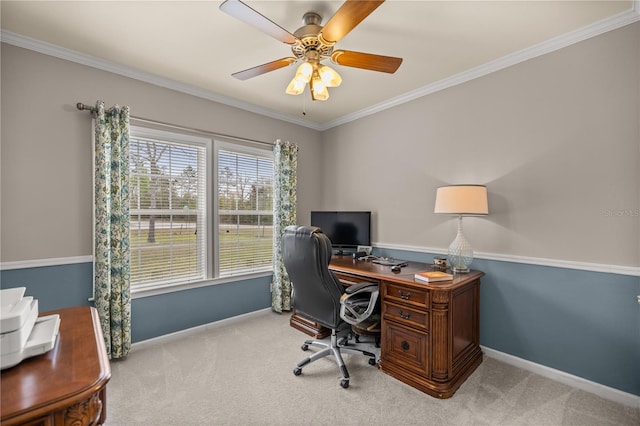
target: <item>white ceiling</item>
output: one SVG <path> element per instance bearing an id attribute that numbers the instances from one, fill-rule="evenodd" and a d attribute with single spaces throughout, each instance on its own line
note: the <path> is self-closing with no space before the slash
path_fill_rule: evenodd
<path id="1" fill-rule="evenodd" d="M 292 55 L 288 46 L 218 10 L 221 1 L 4 1 L 0 3 L 3 42 L 30 47 L 46 41 L 39 49 L 50 53 L 60 47 L 69 58 L 69 48 L 77 62 L 110 64 L 110 69 L 160 84 L 320 129 L 328 127 L 518 62 L 638 20 L 638 1 L 602 0 L 598 1 L 550 0 L 522 1 L 412 1 L 388 0 L 337 44 L 337 48 L 400 57 L 405 59 L 395 75 L 334 65 L 344 80 L 340 87 L 330 89 L 330 100 L 312 102 L 308 93 L 298 96 L 286 95 L 284 90 L 295 72 L 295 66 L 281 69 L 244 81 L 231 77 L 231 73 Z M 343 2 L 331 1 L 267 1 L 245 0 L 247 4 L 292 33 L 302 24 L 302 15 L 308 11 L 320 12 L 325 23 Z"/>

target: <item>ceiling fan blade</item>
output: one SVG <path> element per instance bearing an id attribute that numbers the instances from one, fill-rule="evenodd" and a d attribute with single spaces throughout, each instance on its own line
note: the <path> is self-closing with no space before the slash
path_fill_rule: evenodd
<path id="1" fill-rule="evenodd" d="M 219 6 L 220 10 L 235 18 L 240 20 L 258 29 L 280 41 L 287 44 L 295 44 L 298 40 L 294 35 L 289 32 L 241 1 L 237 0 L 226 0 Z"/>
<path id="2" fill-rule="evenodd" d="M 293 57 L 287 57 L 274 61 L 257 66 L 252 68 L 237 72 L 232 74 L 232 76 L 240 80 L 246 80 L 268 72 L 276 70 L 291 65 L 296 62 L 297 59 Z"/>
<path id="3" fill-rule="evenodd" d="M 336 43 L 344 37 L 363 20 L 379 6 L 385 1 L 383 0 L 347 0 L 329 20 L 324 26 L 320 32 L 319 37 L 329 44 Z"/>
<path id="4" fill-rule="evenodd" d="M 393 74 L 399 67 L 403 60 L 402 58 L 392 57 L 359 52 L 340 50 L 333 51 L 331 58 L 332 62 L 340 65 L 364 69 Z"/>

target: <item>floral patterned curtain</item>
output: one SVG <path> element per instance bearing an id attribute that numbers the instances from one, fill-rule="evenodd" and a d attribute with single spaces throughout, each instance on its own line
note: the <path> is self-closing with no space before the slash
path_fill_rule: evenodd
<path id="1" fill-rule="evenodd" d="M 94 249 L 94 302 L 100 318 L 101 326 L 109 358 L 120 358 L 129 354 L 131 345 L 130 318 L 131 308 L 130 299 L 129 228 L 130 224 L 129 207 L 129 110 L 126 106 L 121 108 L 117 105 L 106 111 L 102 101 L 98 101 L 95 110 L 95 132 L 94 136 L 95 150 L 95 185 L 94 204 L 95 212 Z"/>
<path id="2" fill-rule="evenodd" d="M 283 263 L 281 249 L 281 241 L 284 230 L 287 226 L 296 224 L 296 208 L 297 200 L 296 196 L 297 176 L 296 177 L 298 147 L 294 144 L 277 140 L 274 149 L 274 213 L 273 236 L 273 282 L 271 283 L 272 309 L 276 312 L 291 311 L 291 283 Z"/>

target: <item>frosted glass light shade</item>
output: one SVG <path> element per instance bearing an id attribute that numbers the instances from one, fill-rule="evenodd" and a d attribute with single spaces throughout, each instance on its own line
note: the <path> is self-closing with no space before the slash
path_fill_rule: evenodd
<path id="1" fill-rule="evenodd" d="M 288 94 L 293 95 L 298 95 L 303 93 L 307 83 L 309 83 L 312 97 L 313 100 L 327 100 L 329 97 L 328 87 L 336 87 L 341 84 L 342 79 L 336 71 L 329 67 L 318 63 L 317 57 L 315 60 L 310 60 L 301 64 L 298 68 L 295 75 L 284 92 Z"/>
<path id="2" fill-rule="evenodd" d="M 311 80 L 310 85 L 313 100 L 327 100 L 329 97 L 329 93 L 326 86 L 322 81 L 317 73 L 314 74 Z"/>
<path id="3" fill-rule="evenodd" d="M 294 77 L 288 86 L 285 91 L 287 94 L 294 95 L 298 95 L 303 93 L 307 83 L 309 82 L 313 73 L 313 66 L 307 62 L 303 62 L 298 68 Z"/>
<path id="4" fill-rule="evenodd" d="M 337 87 L 341 84 L 342 80 L 341 76 L 334 70 L 327 66 L 323 65 L 319 67 L 318 73 L 321 79 L 327 87 Z"/>
<path id="5" fill-rule="evenodd" d="M 303 79 L 299 79 L 301 78 L 294 77 L 288 86 L 285 91 L 287 94 L 294 95 L 298 95 L 303 93 L 306 86 L 306 81 Z"/>
<path id="6" fill-rule="evenodd" d="M 303 62 L 298 68 L 295 75 L 295 78 L 299 78 L 304 80 L 305 82 L 309 82 L 313 73 L 314 68 L 313 67 L 309 62 Z"/>

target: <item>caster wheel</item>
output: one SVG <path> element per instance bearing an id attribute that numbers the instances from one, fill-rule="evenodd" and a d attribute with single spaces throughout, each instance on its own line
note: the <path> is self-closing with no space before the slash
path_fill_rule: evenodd
<path id="1" fill-rule="evenodd" d="M 342 381 L 341 379 L 340 386 L 345 389 L 349 387 L 349 380 L 347 380 L 343 379 Z"/>
<path id="2" fill-rule="evenodd" d="M 374 366 L 376 363 L 375 358 L 370 358 L 368 361 L 369 365 Z"/>
<path id="3" fill-rule="evenodd" d="M 302 369 L 297 367 L 293 370 L 293 374 L 297 376 L 301 375 L 302 371 Z"/>
<path id="4" fill-rule="evenodd" d="M 301 348 L 303 351 L 307 351 L 309 348 L 310 347 L 306 344 L 303 344 L 301 347 Z"/>

